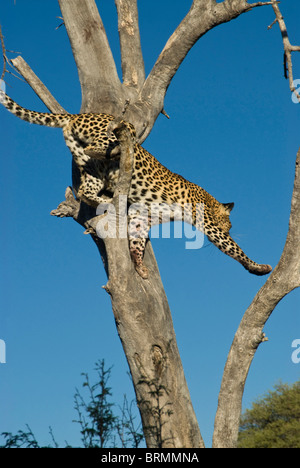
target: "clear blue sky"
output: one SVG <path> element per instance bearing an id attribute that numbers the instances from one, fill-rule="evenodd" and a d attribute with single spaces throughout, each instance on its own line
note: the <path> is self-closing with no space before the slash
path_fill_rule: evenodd
<path id="1" fill-rule="evenodd" d="M 95 360 L 104 358 L 108 367 L 114 365 L 111 383 L 115 401 L 121 403 L 123 393 L 133 397 L 126 361 L 116 331 L 109 298 L 101 286 L 107 281 L 95 245 L 71 219 L 58 220 L 49 214 L 64 198 L 64 190 L 71 182 L 71 158 L 60 131 L 26 124 L 0 108 L 1 159 L 0 188 L 2 212 L 1 219 L 1 297 L 0 338 L 6 341 L 7 364 L 0 364 L 0 432 L 24 429 L 27 422 L 43 445 L 49 442 L 48 425 L 52 426 L 57 441 L 63 445 L 65 440 L 74 445 L 80 443 L 79 428 L 74 423 L 73 394 L 82 382 L 81 372 L 89 372 L 92 379 Z M 171 119 L 160 116 L 144 146 L 169 168 L 200 185 L 222 202 L 236 202 L 232 217 L 232 235 L 253 260 L 275 266 L 281 255 L 287 232 L 296 154 L 300 145 L 299 126 L 300 106 L 292 103 L 288 85 L 283 76 L 283 51 L 280 33 L 277 26 L 267 31 L 274 18 L 273 9 L 264 7 L 250 12 L 234 21 L 216 28 L 200 40 L 187 57 L 169 88 L 165 108 Z M 206 242 L 202 250 L 185 250 L 185 239 L 153 239 L 153 245 L 173 315 L 175 329 L 191 396 L 205 442 L 210 446 L 219 389 L 225 361 L 235 332 L 244 312 L 266 279 L 252 276 L 237 263 Z M 77 73 L 65 28 L 54 29 L 61 23 L 58 3 L 53 0 L 1 0 L 0 17 L 7 49 L 20 52 L 65 109 L 75 113 L 79 111 L 81 99 Z M 279 304 L 265 328 L 269 341 L 260 346 L 249 373 L 243 402 L 244 408 L 280 380 L 291 383 L 299 378 L 300 365 L 291 363 L 292 341 L 300 338 L 300 293 L 297 289 Z M 146 67 L 148 73 L 166 41 L 189 8 L 191 0 L 139 1 L 142 43 Z M 20 104 L 34 110 L 46 111 L 44 106 L 29 87 L 11 75 L 7 75 L 7 93 Z M 113 0 L 106 0 L 98 3 L 116 60 L 119 56 L 116 15 Z M 300 43 L 297 1 L 287 0 L 281 4 L 292 43 Z M 295 78 L 300 78 L 300 58 L 294 55 Z"/>

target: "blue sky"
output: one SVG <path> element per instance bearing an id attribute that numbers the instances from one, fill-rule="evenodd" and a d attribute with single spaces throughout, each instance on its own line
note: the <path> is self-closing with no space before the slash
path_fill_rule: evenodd
<path id="1" fill-rule="evenodd" d="M 68 219 L 60 220 L 49 215 L 64 198 L 64 190 L 71 182 L 71 158 L 59 130 L 28 125 L 0 108 L 0 130 L 2 163 L 0 191 L 2 209 L 0 238 L 1 264 L 1 296 L 0 338 L 6 342 L 7 362 L 0 365 L 0 432 L 24 429 L 27 422 L 42 444 L 50 442 L 47 426 L 51 425 L 57 441 L 63 445 L 65 440 L 74 445 L 80 442 L 79 429 L 74 423 L 73 394 L 82 382 L 81 372 L 93 373 L 94 363 L 103 357 L 108 367 L 113 365 L 111 384 L 115 402 L 121 403 L 123 394 L 133 398 L 127 365 L 115 327 L 109 297 L 100 286 L 106 284 L 106 277 L 96 248 L 80 226 Z M 236 202 L 232 216 L 232 235 L 253 260 L 275 266 L 281 256 L 287 232 L 296 154 L 299 147 L 299 106 L 292 103 L 288 85 L 283 76 L 283 53 L 281 37 L 277 26 L 267 29 L 274 19 L 273 9 L 264 6 L 210 32 L 197 43 L 180 68 L 168 91 L 165 108 L 171 119 L 160 116 L 144 146 L 170 169 L 203 187 L 222 202 Z M 232 339 L 244 312 L 266 279 L 251 275 L 238 264 L 207 242 L 201 250 L 185 250 L 185 239 L 153 239 L 153 245 L 172 312 L 179 347 L 191 396 L 205 443 L 210 446 L 221 377 Z M 1 0 L 0 19 L 7 48 L 21 54 L 65 109 L 75 113 L 79 111 L 81 98 L 77 73 L 65 28 L 54 29 L 61 23 L 58 3 L 53 0 Z M 244 408 L 280 380 L 291 383 L 299 378 L 300 365 L 292 364 L 292 341 L 300 338 L 300 293 L 297 289 L 279 304 L 265 327 L 269 341 L 260 346 L 250 369 L 243 402 Z M 142 43 L 147 74 L 170 35 L 188 10 L 191 3 L 178 0 L 139 2 Z M 7 93 L 20 104 L 31 109 L 45 111 L 45 107 L 28 86 L 11 75 L 7 75 Z M 97 1 L 119 69 L 119 55 L 116 14 L 113 0 Z M 300 43 L 296 1 L 287 0 L 281 4 L 292 43 Z M 294 56 L 294 78 L 300 78 L 299 58 Z"/>

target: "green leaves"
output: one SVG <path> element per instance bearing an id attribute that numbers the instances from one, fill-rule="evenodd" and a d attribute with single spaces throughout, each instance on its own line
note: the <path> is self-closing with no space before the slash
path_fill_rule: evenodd
<path id="1" fill-rule="evenodd" d="M 242 417 L 240 426 L 239 443 L 239 448 L 300 448 L 300 380 L 291 386 L 284 384 L 275 385 L 275 390 L 268 393 L 265 396 L 253 403 L 252 408 L 247 410 Z"/>

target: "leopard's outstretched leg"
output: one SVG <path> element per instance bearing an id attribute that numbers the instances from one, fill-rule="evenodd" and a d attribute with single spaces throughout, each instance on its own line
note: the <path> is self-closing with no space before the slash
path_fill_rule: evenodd
<path id="1" fill-rule="evenodd" d="M 225 233 L 223 232 L 215 226 L 210 226 L 205 233 L 210 241 L 220 250 L 227 255 L 238 261 L 243 267 L 251 273 L 260 276 L 270 273 L 272 270 L 272 266 L 264 264 L 259 264 L 251 260 L 231 237 L 229 233 Z"/>

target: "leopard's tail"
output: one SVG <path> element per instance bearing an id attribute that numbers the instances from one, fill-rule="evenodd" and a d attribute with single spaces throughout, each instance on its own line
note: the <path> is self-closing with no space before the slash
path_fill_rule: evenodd
<path id="1" fill-rule="evenodd" d="M 21 119 L 26 121 L 32 123 L 45 126 L 54 127 L 58 127 L 62 128 L 69 123 L 71 115 L 67 113 L 65 114 L 60 114 L 44 113 L 27 110 L 27 109 L 20 106 L 8 96 L 0 89 L 0 103 L 4 105 L 8 111 L 15 115 Z"/>

